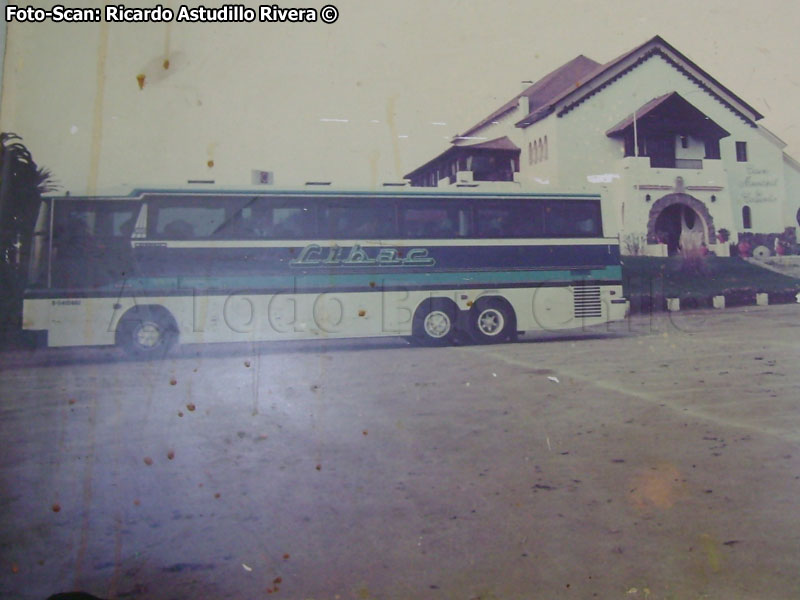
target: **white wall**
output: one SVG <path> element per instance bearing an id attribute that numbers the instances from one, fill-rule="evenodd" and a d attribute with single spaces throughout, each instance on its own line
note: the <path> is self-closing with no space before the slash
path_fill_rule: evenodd
<path id="1" fill-rule="evenodd" d="M 560 118 L 553 114 L 548 120 L 559 120 L 559 147 L 569 149 L 570 156 L 559 161 L 560 181 L 582 182 L 591 190 L 587 177 L 604 175 L 615 180 L 607 188 L 620 204 L 625 203 L 625 231 L 645 233 L 649 211 L 654 201 L 671 192 L 659 190 L 647 191 L 633 189 L 635 184 L 661 184 L 674 185 L 675 177 L 682 176 L 687 186 L 722 186 L 722 191 L 686 191 L 705 203 L 713 218 L 716 229 L 723 227 L 733 231 L 741 228 L 741 208 L 746 201 L 752 208 L 754 232 L 774 232 L 783 230 L 782 208 L 785 198 L 782 185 L 782 152 L 780 146 L 749 125 L 658 56 L 654 56 Z M 721 161 L 704 161 L 704 169 L 649 169 L 646 165 L 647 159 L 623 159 L 623 144 L 620 140 L 607 137 L 605 132 L 651 99 L 675 91 L 731 134 L 721 141 Z M 703 157 L 704 150 L 699 140 L 690 139 L 690 148 L 676 148 L 676 157 Z M 748 163 L 736 163 L 735 141 L 746 141 L 748 145 Z M 642 200 L 649 193 L 652 199 L 649 205 Z M 710 203 L 712 193 L 717 201 Z"/>
<path id="2" fill-rule="evenodd" d="M 553 119 L 544 119 L 528 127 L 520 129 L 522 148 L 520 167 L 520 181 L 534 189 L 557 191 L 561 184 L 558 178 L 557 124 Z M 543 147 L 546 139 L 546 155 L 542 149 L 538 154 L 540 159 L 536 160 L 536 146 L 541 142 Z M 532 164 L 530 160 L 529 145 L 533 145 L 534 151 L 534 159 Z"/>
<path id="3" fill-rule="evenodd" d="M 753 232 L 769 233 L 783 231 L 785 222 L 783 211 L 786 198 L 785 193 L 783 155 L 782 149 L 751 128 L 738 128 L 732 135 L 721 142 L 721 151 L 728 173 L 732 199 L 732 208 L 738 229 L 742 226 L 742 207 L 747 206 L 751 209 Z M 747 141 L 748 162 L 736 162 L 735 141 Z"/>
<path id="4" fill-rule="evenodd" d="M 794 159 L 784 156 L 784 176 L 786 200 L 784 207 L 784 225 L 787 227 L 796 227 L 800 234 L 800 216 L 797 212 L 800 211 L 800 165 Z M 798 239 L 800 242 L 800 235 L 798 235 Z"/>
<path id="5" fill-rule="evenodd" d="M 680 135 L 675 137 L 676 151 L 676 159 L 702 159 L 705 154 L 705 144 L 703 140 L 693 136 L 687 136 L 687 148 L 683 148 L 683 147 Z"/>

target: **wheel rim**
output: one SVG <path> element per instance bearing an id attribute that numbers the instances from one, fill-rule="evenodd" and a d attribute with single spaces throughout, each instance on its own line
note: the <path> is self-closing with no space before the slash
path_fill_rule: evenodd
<path id="1" fill-rule="evenodd" d="M 136 328 L 134 335 L 134 341 L 137 346 L 146 349 L 151 349 L 156 347 L 162 342 L 162 334 L 161 329 L 157 323 L 149 321 L 142 323 L 140 327 Z"/>
<path id="2" fill-rule="evenodd" d="M 499 334 L 503 329 L 505 325 L 505 319 L 502 313 L 498 309 L 490 308 L 483 311 L 478 315 L 477 322 L 478 330 L 483 334 L 489 336 L 494 336 Z"/>
<path id="3" fill-rule="evenodd" d="M 431 311 L 425 318 L 423 326 L 426 334 L 433 338 L 440 339 L 444 337 L 450 332 L 451 326 L 451 319 L 444 311 Z"/>

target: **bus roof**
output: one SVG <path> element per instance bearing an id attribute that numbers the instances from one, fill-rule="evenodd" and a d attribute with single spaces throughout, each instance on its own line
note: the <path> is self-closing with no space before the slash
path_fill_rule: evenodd
<path id="1" fill-rule="evenodd" d="M 337 188 L 324 185 L 312 185 L 282 188 L 248 187 L 219 187 L 205 186 L 174 188 L 163 187 L 143 188 L 135 188 L 126 193 L 94 195 L 46 195 L 43 199 L 75 199 L 137 200 L 148 196 L 163 195 L 209 196 L 222 195 L 286 196 L 343 197 L 432 197 L 441 198 L 474 197 L 497 198 L 524 198 L 535 197 L 545 199 L 549 198 L 600 199 L 601 193 L 572 192 L 568 191 L 548 192 L 537 190 L 526 190 L 502 191 L 482 189 L 478 186 L 451 188 L 416 187 L 397 185 L 388 185 L 378 188 Z"/>

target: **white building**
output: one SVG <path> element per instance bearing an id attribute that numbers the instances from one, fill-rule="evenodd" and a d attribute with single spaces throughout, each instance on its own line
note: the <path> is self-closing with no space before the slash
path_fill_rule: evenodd
<path id="1" fill-rule="evenodd" d="M 656 37 L 604 65 L 581 55 L 550 73 L 454 139 L 449 149 L 405 176 L 416 186 L 465 185 L 472 181 L 506 181 L 523 189 L 601 189 L 614 201 L 625 252 L 664 255 L 675 252 L 679 246 L 704 244 L 720 255 L 727 255 L 729 244 L 720 242 L 728 232 L 732 243 L 746 239 L 753 249 L 761 245 L 774 252 L 778 239 L 794 241 L 800 215 L 800 164 L 783 152 L 784 142 L 757 123 L 763 115 L 660 37 Z"/>

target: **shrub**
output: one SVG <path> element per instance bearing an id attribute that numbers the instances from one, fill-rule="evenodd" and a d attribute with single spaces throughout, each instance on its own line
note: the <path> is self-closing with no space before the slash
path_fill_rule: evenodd
<path id="1" fill-rule="evenodd" d="M 644 249 L 647 243 L 646 236 L 639 234 L 629 234 L 624 237 L 624 242 L 626 253 L 631 256 L 640 256 L 644 254 Z"/>

